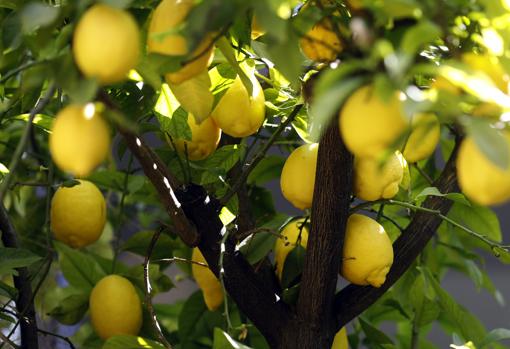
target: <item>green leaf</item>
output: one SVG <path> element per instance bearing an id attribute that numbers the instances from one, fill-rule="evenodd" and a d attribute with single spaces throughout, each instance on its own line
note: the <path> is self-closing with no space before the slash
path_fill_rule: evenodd
<path id="1" fill-rule="evenodd" d="M 242 146 L 236 144 L 232 145 L 227 145 L 217 149 L 214 153 L 201 163 L 200 167 L 204 169 L 200 182 L 202 185 L 216 182 L 220 180 L 220 176 L 223 176 L 239 161 L 241 153 Z"/>
<path id="2" fill-rule="evenodd" d="M 361 317 L 359 319 L 362 328 L 368 340 L 372 343 L 377 344 L 385 348 L 395 348 L 393 341 L 385 334 L 381 331 L 372 325 Z"/>
<path id="3" fill-rule="evenodd" d="M 37 30 L 37 29 L 46 27 L 52 24 L 57 19 L 59 15 L 60 7 L 55 6 L 51 6 L 38 2 L 32 2 L 24 7 L 21 13 L 21 18 L 22 30 L 24 34 L 29 34 Z"/>
<path id="4" fill-rule="evenodd" d="M 151 288 L 151 294 L 155 294 L 168 291 L 174 286 L 170 278 L 161 272 L 159 264 L 149 264 L 149 273 Z M 135 265 L 126 272 L 120 274 L 125 277 L 131 281 L 139 290 L 145 290 L 144 277 L 144 272 L 143 265 Z"/>
<path id="5" fill-rule="evenodd" d="M 143 231 L 135 234 L 130 237 L 122 246 L 122 250 L 132 252 L 137 254 L 141 256 L 146 256 L 147 252 L 154 233 L 153 231 Z M 180 244 L 173 239 L 167 234 L 161 234 L 158 239 L 153 249 L 151 259 L 156 260 L 166 258 L 171 258 L 173 250 L 180 247 Z"/>
<path id="6" fill-rule="evenodd" d="M 158 119 L 160 123 L 162 131 L 169 133 L 173 139 L 181 139 L 190 141 L 192 137 L 192 133 L 187 121 L 189 116 L 187 112 L 183 108 L 179 107 L 179 108 L 175 110 L 170 118 L 160 115 L 158 115 Z"/>
<path id="7" fill-rule="evenodd" d="M 262 159 L 252 171 L 248 177 L 247 183 L 251 185 L 261 185 L 267 183 L 267 182 L 280 177 L 282 169 L 286 159 L 280 156 L 270 155 Z"/>
<path id="8" fill-rule="evenodd" d="M 494 241 L 501 242 L 502 236 L 499 220 L 496 214 L 491 209 L 487 207 L 474 205 L 470 206 L 455 203 L 448 214 L 448 217 L 457 222 L 467 227 L 476 232 L 481 234 Z M 459 234 L 464 242 L 469 238 L 465 232 L 459 232 Z M 479 245 L 484 247 L 483 245 Z"/>
<path id="9" fill-rule="evenodd" d="M 91 256 L 77 250 L 75 250 L 61 243 L 55 242 L 55 246 L 59 254 L 60 267 L 65 277 L 69 284 L 79 289 L 88 290 L 92 289 L 99 280 L 106 276 L 106 274 L 95 259 Z"/>
<path id="10" fill-rule="evenodd" d="M 245 240 L 241 245 L 240 250 L 244 255 L 248 262 L 253 265 L 269 254 L 273 247 L 275 243 L 277 237 L 269 233 L 261 232 L 253 235 Z"/>
<path id="11" fill-rule="evenodd" d="M 120 171 L 110 170 L 96 170 L 86 178 L 95 184 L 100 188 L 106 190 L 113 190 L 121 192 L 124 191 L 124 183 L 126 180 L 126 173 Z M 127 179 L 126 194 L 133 194 L 142 189 L 145 183 L 146 179 L 144 176 L 136 175 L 127 175 Z"/>
<path id="12" fill-rule="evenodd" d="M 0 276 L 2 276 L 10 274 L 17 275 L 16 268 L 21 268 L 29 266 L 42 258 L 25 249 L 17 248 L 0 247 Z"/>
<path id="13" fill-rule="evenodd" d="M 455 326 L 466 341 L 472 341 L 476 344 L 480 343 L 486 334 L 486 330 L 480 321 L 463 307 L 456 302 L 453 297 L 448 294 L 440 285 L 429 270 L 425 268 L 422 268 L 427 280 L 433 288 L 436 293 L 439 305 L 445 314 Z"/>
<path id="14" fill-rule="evenodd" d="M 63 299 L 58 302 L 57 306 L 50 311 L 49 315 L 53 317 L 58 321 L 63 324 L 68 325 L 72 325 L 76 324 L 81 321 L 81 320 L 88 309 L 89 301 L 89 293 L 85 293 L 73 291 L 77 293 L 72 293 L 67 296 Z"/>
<path id="15" fill-rule="evenodd" d="M 439 38 L 441 34 L 441 29 L 435 24 L 431 22 L 427 21 L 421 21 L 416 25 L 406 30 L 406 31 L 401 44 L 401 48 L 406 54 L 413 55 L 420 51 L 421 48 Z"/>
<path id="16" fill-rule="evenodd" d="M 282 283 L 282 288 L 288 288 L 292 286 L 301 274 L 304 262 L 306 252 L 304 248 L 300 245 L 298 245 L 289 253 L 285 260 L 284 267 L 283 266 L 281 285 Z"/>
<path id="17" fill-rule="evenodd" d="M 250 78 L 237 60 L 235 52 L 231 45 L 229 41 L 226 37 L 222 37 L 215 42 L 217 46 L 230 64 L 235 70 L 242 82 L 247 91 L 249 96 L 253 96 L 253 86 L 252 82 Z"/>
<path id="18" fill-rule="evenodd" d="M 164 349 L 165 347 L 161 344 L 155 341 L 141 337 L 128 335 L 115 335 L 117 336 L 110 337 L 104 344 L 102 348 L 105 349 Z"/>
<path id="19" fill-rule="evenodd" d="M 211 90 L 214 97 L 213 109 L 217 105 L 221 98 L 228 90 L 233 83 L 237 75 L 236 71 L 232 67 L 230 64 L 225 63 L 221 63 L 214 68 L 209 71 L 209 75 L 211 80 Z"/>
<path id="20" fill-rule="evenodd" d="M 214 99 L 212 92 L 210 91 L 211 83 L 208 72 L 205 71 L 200 74 L 179 84 L 169 84 L 170 89 L 182 108 L 193 116 L 197 124 L 199 124 L 208 118 L 212 110 Z"/>
<path id="21" fill-rule="evenodd" d="M 233 339 L 229 334 L 225 332 L 220 328 L 215 328 L 214 331 L 214 339 L 212 349 L 251 349 L 251 348 Z"/>
<path id="22" fill-rule="evenodd" d="M 19 291 L 15 288 L 11 286 L 0 280 L 0 296 L 4 296 L 13 299 L 17 298 L 18 292 Z"/>
<path id="23" fill-rule="evenodd" d="M 510 339 L 510 329 L 499 328 L 491 331 L 486 336 L 479 345 L 479 348 L 482 349 L 492 343 L 504 340 Z"/>
<path id="24" fill-rule="evenodd" d="M 488 121 L 483 118 L 470 118 L 469 122 L 465 122 L 464 125 L 469 136 L 472 137 L 475 143 L 484 156 L 501 169 L 506 170 L 510 167 L 510 153 L 507 139 L 500 130 L 495 129 Z"/>
<path id="25" fill-rule="evenodd" d="M 436 187 L 428 187 L 426 188 L 425 188 L 419 193 L 415 196 L 414 200 L 417 200 L 424 197 L 430 196 L 434 196 L 445 197 L 453 201 L 467 206 L 471 206 L 471 203 L 467 200 L 463 194 L 459 193 L 450 193 L 444 194 L 439 191 Z"/>

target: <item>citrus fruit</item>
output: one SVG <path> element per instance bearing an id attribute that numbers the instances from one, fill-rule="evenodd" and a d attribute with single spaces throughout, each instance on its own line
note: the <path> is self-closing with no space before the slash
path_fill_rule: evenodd
<path id="1" fill-rule="evenodd" d="M 501 65 L 497 57 L 491 56 L 487 54 L 477 54 L 473 52 L 469 52 L 463 54 L 461 58 L 462 61 L 473 69 L 473 70 L 480 71 L 486 74 L 499 89 L 505 93 L 509 92 L 508 91 L 508 86 L 510 79 L 509 75 L 505 71 Z"/>
<path id="2" fill-rule="evenodd" d="M 403 155 L 408 162 L 413 163 L 427 158 L 432 155 L 439 141 L 440 135 L 440 124 L 435 114 L 429 113 L 420 113 L 413 116 L 411 124 L 412 124 L 412 130 L 408 138 L 403 151 Z"/>
<path id="3" fill-rule="evenodd" d="M 298 219 L 287 224 L 281 231 L 281 237 L 276 240 L 274 248 L 276 268 L 278 277 L 281 281 L 285 261 L 288 255 L 298 244 L 305 248 L 307 247 L 308 233 L 308 228 L 304 225 L 305 219 Z"/>
<path id="4" fill-rule="evenodd" d="M 86 105 L 70 105 L 61 110 L 57 115 L 52 126 L 52 132 L 49 138 L 49 147 L 53 160 L 59 168 L 80 177 L 86 176 L 106 158 L 109 152 L 110 142 L 109 127 L 97 111 L 92 103 Z"/>
<path id="5" fill-rule="evenodd" d="M 488 159 L 477 146 L 472 138 L 468 137 L 461 144 L 457 160 L 457 173 L 460 187 L 463 193 L 467 195 L 472 201 L 482 205 L 494 205 L 501 204 L 510 199 L 510 166 L 505 170 L 502 169 Z M 508 150 L 510 153 L 510 133 L 506 132 L 504 136 L 507 142 Z"/>
<path id="6" fill-rule="evenodd" d="M 106 222 L 106 205 L 105 200 L 101 192 L 93 183 L 81 179 L 78 184 L 72 187 L 60 187 L 55 193 L 52 199 L 50 212 L 51 220 L 51 229 L 56 239 L 63 242 L 72 247 L 77 248 L 86 246 L 98 240 L 102 233 Z"/>
<path id="7" fill-rule="evenodd" d="M 102 4 L 96 4 L 86 11 L 76 26 L 73 39 L 73 52 L 76 63 L 79 68 L 86 77 L 95 78 L 102 84 L 107 84 L 119 82 L 125 79 L 128 72 L 136 66 L 139 58 L 139 31 L 137 23 L 128 12 Z"/>
<path id="8" fill-rule="evenodd" d="M 264 93 L 260 84 L 253 74 L 249 74 L 253 89 L 251 97 L 238 75 L 233 83 L 222 97 L 214 109 L 211 115 L 217 125 L 221 128 L 223 132 L 233 137 L 247 137 L 257 132 L 264 122 L 265 114 L 265 100 Z"/>
<path id="9" fill-rule="evenodd" d="M 311 60 L 317 62 L 329 62 L 334 61 L 343 48 L 342 43 L 338 37 L 337 33 L 333 30 L 331 22 L 327 19 L 324 19 L 312 27 L 300 40 L 300 47 L 305 56 Z"/>
<path id="10" fill-rule="evenodd" d="M 187 156 L 191 160 L 201 160 L 206 158 L 215 151 L 219 142 L 221 135 L 221 131 L 212 118 L 210 117 L 205 120 L 200 124 L 197 124 L 193 115 L 188 115 L 188 124 L 192 133 L 192 137 L 191 141 L 180 139 L 175 140 L 175 145 L 177 149 L 183 156 Z"/>
<path id="11" fill-rule="evenodd" d="M 356 90 L 346 101 L 340 112 L 339 119 L 339 125 L 342 137 L 347 147 L 355 156 L 362 157 L 380 157 L 382 153 L 390 148 L 406 130 L 408 126 L 407 120 L 403 113 L 398 91 L 392 94 L 389 100 L 383 100 L 371 85 L 367 85 Z"/>
<path id="12" fill-rule="evenodd" d="M 217 310 L 224 300 L 223 289 L 221 283 L 207 266 L 198 265 L 194 263 L 192 265 L 192 274 L 199 287 L 202 291 L 205 303 L 208 309 L 212 311 Z M 193 262 L 202 263 L 207 265 L 207 262 L 198 248 L 193 248 L 192 259 Z"/>
<path id="13" fill-rule="evenodd" d="M 333 342 L 332 349 L 348 349 L 348 345 L 347 332 L 345 327 L 342 327 L 336 334 Z"/>
<path id="14" fill-rule="evenodd" d="M 282 170 L 280 181 L 281 190 L 284 197 L 296 207 L 303 210 L 311 207 L 313 199 L 313 197 L 318 152 L 318 143 L 312 143 L 303 145 L 294 150 L 287 159 Z"/>
<path id="15" fill-rule="evenodd" d="M 357 285 L 371 285 L 374 287 L 380 287 L 384 282 L 393 262 L 393 249 L 391 241 L 384 229 L 378 222 L 366 216 L 358 214 L 352 214 L 349 218 L 347 224 L 343 250 L 343 258 L 341 270 L 341 275 L 350 282 Z"/>
<path id="16" fill-rule="evenodd" d="M 148 31 L 148 35 L 147 48 L 149 52 L 172 56 L 188 56 L 191 61 L 175 72 L 168 73 L 165 77 L 169 83 L 179 84 L 197 75 L 206 70 L 213 58 L 213 47 L 211 39 L 209 36 L 203 39 L 191 53 L 189 52 L 188 43 L 185 37 L 178 33 L 172 33 L 173 30 L 177 30 L 184 22 L 194 4 L 194 0 L 163 0 L 156 8 L 153 12 Z"/>
<path id="17" fill-rule="evenodd" d="M 132 283 L 127 279 L 118 275 L 108 275 L 100 280 L 95 286 L 90 294 L 89 303 L 89 307 L 91 322 L 94 329 L 98 336 L 105 340 L 116 335 L 137 335 L 142 325 L 142 308 L 140 299 Z"/>
<path id="18" fill-rule="evenodd" d="M 355 157 L 354 164 L 354 194 L 360 199 L 368 201 L 374 201 L 380 199 L 388 199 L 393 197 L 397 194 L 404 175 L 404 163 L 397 153 L 392 153 L 382 164 L 378 159 L 369 157 L 365 158 Z"/>

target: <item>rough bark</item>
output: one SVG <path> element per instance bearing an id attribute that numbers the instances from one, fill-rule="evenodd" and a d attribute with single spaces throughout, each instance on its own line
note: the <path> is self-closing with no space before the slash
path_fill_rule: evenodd
<path id="1" fill-rule="evenodd" d="M 17 268 L 18 275 L 13 277 L 15 287 L 18 291 L 18 296 L 16 300 L 16 308 L 21 317 L 20 320 L 21 348 L 26 349 L 33 349 L 38 348 L 38 340 L 36 316 L 33 301 L 33 293 L 27 268 Z M 5 247 L 15 248 L 19 248 L 16 232 L 9 219 L 8 214 L 3 204 L 0 204 L 0 229 L 2 233 L 2 242 Z"/>
<path id="2" fill-rule="evenodd" d="M 296 320 L 284 334 L 281 348 L 330 348 L 335 332 L 335 322 L 333 310 L 333 301 L 337 278 L 341 262 L 341 253 L 343 244 L 345 228 L 349 211 L 350 196 L 352 191 L 352 166 L 353 158 L 346 148 L 340 136 L 337 122 L 333 122 L 322 138 L 319 147 L 312 211 L 311 227 L 305 260 L 298 303 Z"/>

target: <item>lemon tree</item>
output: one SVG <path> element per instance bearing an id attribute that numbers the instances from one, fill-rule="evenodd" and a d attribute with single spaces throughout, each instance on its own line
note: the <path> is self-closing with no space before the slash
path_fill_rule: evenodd
<path id="1" fill-rule="evenodd" d="M 135 0 L 0 1 L 0 348 L 157 348 L 210 349 L 503 348 L 509 346 L 503 275 L 510 261 L 508 228 L 504 218 L 510 204 L 510 6 L 507 0 Z M 497 309 L 489 319 L 477 309 L 482 297 L 484 308 Z M 468 284 L 482 293 L 470 299 Z M 462 280 L 462 290 L 453 280 Z"/>

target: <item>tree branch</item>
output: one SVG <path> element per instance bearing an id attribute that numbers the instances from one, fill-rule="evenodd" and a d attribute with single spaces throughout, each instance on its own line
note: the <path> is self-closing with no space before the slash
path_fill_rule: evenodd
<path id="1" fill-rule="evenodd" d="M 331 347 L 334 334 L 335 324 L 333 313 L 333 301 L 338 273 L 340 269 L 342 249 L 345 229 L 349 213 L 350 196 L 352 191 L 352 166 L 353 158 L 346 148 L 340 136 L 337 122 L 332 122 L 320 142 L 319 146 L 312 211 L 311 229 L 308 241 L 304 264 L 297 310 L 300 329 L 293 337 L 298 337 L 296 344 L 304 348 L 327 348 Z"/>
<path id="2" fill-rule="evenodd" d="M 395 255 L 393 264 L 385 283 L 379 288 L 374 288 L 370 286 L 363 286 L 350 285 L 341 290 L 335 297 L 336 331 L 360 314 L 379 299 L 407 270 L 422 251 L 435 233 L 442 220 L 436 213 L 423 211 L 415 213 L 414 218 L 394 244 Z M 456 168 L 455 164 L 461 139 L 457 137 L 455 147 L 442 173 L 433 185 L 441 192 L 446 193 L 459 191 L 456 175 Z M 446 216 L 453 203 L 450 199 L 441 197 L 430 197 L 424 202 L 423 207 L 432 210 L 437 211 Z"/>
<path id="3" fill-rule="evenodd" d="M 33 297 L 29 274 L 27 268 L 17 268 L 18 275 L 13 277 L 15 287 L 18 291 L 18 297 L 16 301 L 16 307 L 20 318 L 21 344 L 21 348 L 38 348 L 38 344 L 37 325 L 35 311 L 33 301 Z M 3 204 L 0 201 L 0 229 L 2 232 L 2 242 L 5 247 L 18 248 L 17 236 L 14 228 L 10 221 L 6 210 Z"/>

